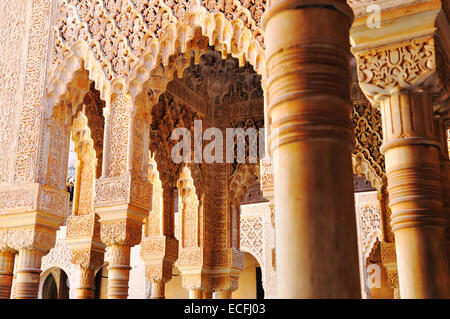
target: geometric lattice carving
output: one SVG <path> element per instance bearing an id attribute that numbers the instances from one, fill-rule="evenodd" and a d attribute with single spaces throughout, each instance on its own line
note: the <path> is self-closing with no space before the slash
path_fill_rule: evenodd
<path id="1" fill-rule="evenodd" d="M 257 259 L 259 264 L 263 265 L 264 258 L 263 253 L 263 219 L 261 216 L 257 217 L 241 217 L 240 240 L 240 244 L 241 250 L 250 252 Z"/>
<path id="2" fill-rule="evenodd" d="M 381 241 L 381 223 L 380 210 L 378 207 L 368 206 L 360 207 L 359 217 L 360 219 L 360 228 L 361 240 L 360 245 L 365 259 L 368 258 L 371 252 L 374 245 L 377 241 Z"/>

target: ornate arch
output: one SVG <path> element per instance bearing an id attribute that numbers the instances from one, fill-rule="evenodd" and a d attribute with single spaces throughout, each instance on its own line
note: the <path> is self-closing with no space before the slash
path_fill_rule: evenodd
<path id="1" fill-rule="evenodd" d="M 58 7 L 58 16 L 54 27 L 52 63 L 49 70 L 47 96 L 50 105 L 54 105 L 65 91 L 65 87 L 73 77 L 73 73 L 83 65 L 89 72 L 90 79 L 96 83 L 96 89 L 100 91 L 103 98 L 109 106 L 109 97 L 115 90 L 120 91 L 124 89 L 130 92 L 133 99 L 144 90 L 144 84 L 151 79 L 153 70 L 161 65 L 166 69 L 173 61 L 173 56 L 184 54 L 184 64 L 179 60 L 176 68 L 180 77 L 183 68 L 188 67 L 192 53 L 197 62 L 208 44 L 224 55 L 230 54 L 239 59 L 241 66 L 246 61 L 253 65 L 258 74 L 264 75 L 264 64 L 263 31 L 259 28 L 260 18 L 265 7 L 260 5 L 255 9 L 236 0 L 228 0 L 222 5 L 214 1 L 185 1 L 173 4 L 160 0 L 139 1 L 123 0 L 120 5 L 113 1 L 106 3 L 101 0 L 84 1 L 62 0 Z M 175 69 L 169 67 L 168 80 L 163 87 L 173 78 Z M 207 42 L 198 40 L 200 36 L 207 38 Z"/>
<path id="2" fill-rule="evenodd" d="M 378 192 L 382 192 L 381 191 L 383 184 L 383 180 L 382 176 L 379 176 L 377 172 L 370 163 L 365 157 L 362 153 L 352 153 L 352 163 L 353 173 L 358 175 L 363 176 L 371 183 L 372 187 L 376 188 Z"/>
<path id="3" fill-rule="evenodd" d="M 241 225 L 240 229 L 241 235 L 241 241 L 240 250 L 244 252 L 251 254 L 258 262 L 262 270 L 263 274 L 263 279 L 265 272 L 264 254 L 263 239 L 264 233 L 263 216 L 252 216 L 241 220 Z"/>

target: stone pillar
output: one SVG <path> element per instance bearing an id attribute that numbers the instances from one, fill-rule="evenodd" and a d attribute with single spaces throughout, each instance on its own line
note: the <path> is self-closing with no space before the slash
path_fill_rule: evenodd
<path id="1" fill-rule="evenodd" d="M 163 184 L 159 178 L 156 162 L 152 157 L 149 162 L 148 170 L 148 174 L 153 186 L 152 203 L 152 209 L 149 214 L 145 228 L 144 236 L 142 239 L 140 254 L 145 264 L 145 269 L 146 279 L 152 284 L 151 299 L 165 299 L 165 283 L 171 279 L 173 266 L 178 257 L 178 251 L 179 241 L 175 238 L 174 227 L 174 190 L 175 183 L 166 181 L 166 187 L 163 188 Z M 169 171 L 171 170 L 166 167 L 171 167 L 169 162 L 165 162 L 169 165 L 164 168 Z"/>
<path id="2" fill-rule="evenodd" d="M 134 103 L 128 93 L 122 91 L 112 93 L 110 107 L 104 112 L 106 125 L 104 139 L 104 168 L 100 178 L 96 180 L 94 209 L 100 218 L 100 239 L 108 247 L 110 254 L 108 273 L 108 298 L 125 299 L 128 295 L 128 283 L 130 267 L 130 248 L 141 242 L 143 221 L 148 215 L 152 202 L 152 185 L 147 179 L 147 169 L 144 164 L 147 158 L 148 141 L 149 135 L 148 126 L 142 124 L 150 119 L 144 111 L 144 103 Z"/>
<path id="3" fill-rule="evenodd" d="M 358 78 L 361 89 L 372 104 L 381 107 L 383 130 L 383 145 L 381 150 L 384 154 L 391 215 L 391 225 L 395 238 L 400 298 L 449 298 L 448 265 L 444 234 L 445 222 L 443 211 L 441 176 L 439 158 L 440 146 L 435 136 L 433 124 L 433 105 L 445 104 L 449 96 L 446 78 L 448 71 L 444 64 L 438 65 L 446 57 L 438 53 L 440 45 L 447 48 L 441 53 L 448 52 L 447 38 L 448 22 L 441 13 L 441 1 L 431 1 L 425 6 L 417 6 L 413 3 L 400 7 L 387 4 L 383 10 L 383 23 L 388 26 L 389 32 L 384 28 L 368 27 L 367 16 L 362 15 L 355 20 L 351 33 L 354 54 L 358 63 Z"/>
<path id="4" fill-rule="evenodd" d="M 440 144 L 440 166 L 442 191 L 443 203 L 443 211 L 446 221 L 446 226 L 445 237 L 447 248 L 447 258 L 449 258 L 449 269 L 450 267 L 450 202 L 450 165 L 447 135 L 445 124 L 443 119 L 435 119 L 434 121 L 436 137 Z"/>
<path id="5" fill-rule="evenodd" d="M 108 299 L 126 299 L 128 296 L 128 291 L 129 271 L 131 270 L 130 263 L 130 246 L 124 245 L 113 245 L 109 247 L 109 257 L 110 255 L 108 270 Z"/>
<path id="6" fill-rule="evenodd" d="M 433 124 L 433 92 L 440 87 L 435 62 L 437 56 L 434 37 L 424 37 L 356 53 L 358 61 L 358 76 L 362 90 L 373 103 L 381 106 L 384 140 L 381 150 L 385 156 L 390 208 L 392 212 L 391 219 L 392 230 L 395 236 L 399 286 L 401 298 L 449 298 L 448 264 L 444 233 L 447 224 L 443 214 L 441 175 L 439 157 L 440 146 L 435 136 L 435 128 Z M 388 74 L 397 74 L 397 76 L 385 76 Z M 394 60 L 387 57 L 398 57 Z"/>
<path id="7" fill-rule="evenodd" d="M 352 107 L 350 96 L 351 79 L 348 56 L 350 51 L 349 30 L 353 17 L 351 10 L 344 1 L 292 1 L 273 1 L 264 18 L 268 76 L 266 83 L 267 107 L 270 134 L 269 148 L 274 167 L 277 285 L 278 298 L 361 298 L 360 290 L 356 225 L 354 213 L 353 180 L 351 155 L 353 143 L 352 124 L 350 120 Z"/>
<path id="8" fill-rule="evenodd" d="M 210 245 L 207 241 L 207 232 L 212 230 L 206 228 L 206 214 L 210 212 L 205 209 L 205 196 L 201 193 L 202 186 L 199 185 L 199 180 L 194 181 L 195 172 L 191 172 L 192 167 L 184 166 L 181 170 L 177 185 L 180 202 L 179 208 L 180 220 L 179 250 L 179 254 L 177 262 L 177 267 L 181 273 L 183 287 L 189 291 L 190 299 L 203 299 L 203 291 L 211 291 L 211 281 L 210 276 L 211 270 L 208 250 Z M 193 185 L 197 182 L 197 188 Z"/>
<path id="9" fill-rule="evenodd" d="M 11 295 L 11 290 L 13 278 L 14 269 L 14 265 L 15 255 L 13 251 L 9 250 L 0 251 L 0 299 L 10 299 Z"/>
<path id="10" fill-rule="evenodd" d="M 77 289 L 77 299 L 93 299 L 94 297 L 95 285 L 95 269 L 90 268 L 80 267 L 80 281 L 79 286 Z"/>
<path id="11" fill-rule="evenodd" d="M 401 91 L 396 92 L 381 102 L 384 130 L 384 143 L 382 150 L 385 154 L 389 196 L 392 213 L 391 222 L 395 237 L 401 298 L 449 298 L 448 273 L 448 265 L 444 237 L 445 221 L 442 215 L 442 195 L 439 160 L 439 145 L 433 138 L 432 102 L 430 94 L 426 92 Z"/>
<path id="12" fill-rule="evenodd" d="M 15 287 L 15 299 L 36 299 L 38 295 L 39 286 L 41 269 L 41 259 L 43 254 L 40 250 L 36 249 L 21 249 L 19 251 L 17 263 L 18 263 Z"/>

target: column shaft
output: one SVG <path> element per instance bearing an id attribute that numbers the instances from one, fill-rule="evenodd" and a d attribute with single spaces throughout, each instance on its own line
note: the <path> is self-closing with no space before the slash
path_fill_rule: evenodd
<path id="1" fill-rule="evenodd" d="M 130 246 L 122 245 L 113 245 L 109 247 L 110 253 L 110 258 L 108 270 L 108 299 L 126 299 L 128 296 L 128 288 L 130 265 Z"/>
<path id="2" fill-rule="evenodd" d="M 41 251 L 34 249 L 20 249 L 19 252 L 17 262 L 18 264 L 16 272 L 15 295 L 15 299 L 36 299 L 38 295 L 39 286 L 41 269 L 41 261 L 42 255 Z"/>
<path id="3" fill-rule="evenodd" d="M 165 283 L 163 282 L 152 282 L 151 295 L 151 299 L 165 299 Z"/>
<path id="4" fill-rule="evenodd" d="M 95 269 L 80 267 L 80 284 L 78 288 L 77 289 L 77 299 L 93 299 L 94 297 L 95 283 L 94 285 L 95 275 Z"/>
<path id="5" fill-rule="evenodd" d="M 330 1 L 328 6 L 302 5 L 304 1 L 278 1 L 273 3 L 265 18 L 268 78 L 266 83 L 267 105 L 270 127 L 270 140 L 269 145 L 274 165 L 276 236 L 277 293 L 280 298 L 361 298 L 360 286 L 351 156 L 353 141 L 351 118 L 350 84 L 351 80 L 348 61 L 349 50 L 349 28 L 352 17 L 351 10 L 341 1 Z"/>
<path id="6" fill-rule="evenodd" d="M 212 293 L 211 291 L 204 291 L 203 294 L 203 299 L 211 299 L 213 298 Z"/>
<path id="7" fill-rule="evenodd" d="M 0 299 L 9 299 L 11 295 L 11 288 L 13 279 L 14 265 L 15 254 L 9 251 L 0 251 Z"/>
<path id="8" fill-rule="evenodd" d="M 392 214 L 391 223 L 395 237 L 400 293 L 402 298 L 449 298 L 448 266 L 444 235 L 445 221 L 442 211 L 442 191 L 439 161 L 439 144 L 433 137 L 433 120 L 431 96 L 425 92 L 415 93 L 406 91 L 401 93 L 393 94 L 381 102 L 384 136 L 384 143 L 382 150 L 385 155 L 389 197 Z"/>

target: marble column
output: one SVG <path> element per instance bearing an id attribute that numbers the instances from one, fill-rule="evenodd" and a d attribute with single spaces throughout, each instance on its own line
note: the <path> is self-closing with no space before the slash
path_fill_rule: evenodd
<path id="1" fill-rule="evenodd" d="M 442 189 L 443 207 L 443 211 L 446 221 L 446 226 L 445 237 L 447 248 L 447 257 L 449 260 L 449 269 L 450 267 L 450 202 L 450 163 L 448 146 L 447 135 L 447 131 L 445 123 L 443 119 L 434 119 L 436 137 L 440 144 L 440 165 L 441 179 Z"/>
<path id="2" fill-rule="evenodd" d="M 129 273 L 131 269 L 130 264 L 130 246 L 124 245 L 113 245 L 109 247 L 110 259 L 108 269 L 108 299 L 127 299 L 128 295 L 128 291 Z"/>
<path id="3" fill-rule="evenodd" d="M 267 62 L 266 96 L 269 127 L 269 148 L 274 167 L 277 286 L 277 295 L 281 298 L 361 298 L 360 284 L 351 156 L 353 143 L 351 116 L 352 106 L 350 96 L 351 79 L 349 65 L 349 30 L 353 17 L 352 11 L 344 1 L 334 1 L 274 0 L 264 16 L 264 22 Z"/>
<path id="4" fill-rule="evenodd" d="M 392 211 L 391 224 L 395 237 L 400 293 L 402 298 L 449 298 L 448 266 L 444 234 L 446 224 L 442 211 L 442 190 L 439 157 L 439 144 L 434 137 L 432 102 L 430 94 L 422 90 L 407 90 L 403 89 L 393 93 L 388 97 L 381 101 L 384 137 L 384 144 L 381 149 L 385 156 L 390 206 Z"/>
<path id="5" fill-rule="evenodd" d="M 13 278 L 15 254 L 11 251 L 7 250 L 8 251 L 0 251 L 0 299 L 10 299 L 11 294 L 11 290 Z"/>
<path id="6" fill-rule="evenodd" d="M 77 289 L 77 299 L 94 299 L 95 285 L 95 269 L 89 268 L 80 267 L 80 284 L 78 288 Z"/>
<path id="7" fill-rule="evenodd" d="M 18 254 L 16 275 L 15 290 L 15 299 L 36 299 L 38 295 L 39 286 L 41 269 L 41 265 L 42 251 L 35 249 L 20 249 Z"/>

